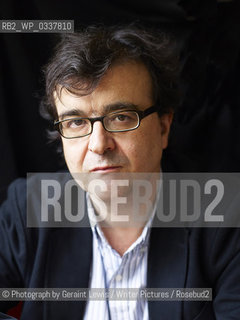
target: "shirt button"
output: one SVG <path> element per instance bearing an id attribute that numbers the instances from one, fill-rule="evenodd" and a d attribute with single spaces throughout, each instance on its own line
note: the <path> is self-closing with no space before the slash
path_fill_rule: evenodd
<path id="1" fill-rule="evenodd" d="M 116 280 L 117 281 L 121 281 L 122 279 L 122 277 L 119 273 L 118 276 L 117 274 L 115 278 Z"/>

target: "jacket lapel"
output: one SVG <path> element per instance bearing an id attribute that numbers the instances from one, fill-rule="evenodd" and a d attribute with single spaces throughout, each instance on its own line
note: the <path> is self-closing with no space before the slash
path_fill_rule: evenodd
<path id="1" fill-rule="evenodd" d="M 184 228 L 152 228 L 150 238 L 148 261 L 147 284 L 147 288 L 184 288 L 185 284 L 188 261 L 188 230 Z M 182 307 L 182 301 L 148 301 L 149 313 L 149 319 L 153 320 L 172 319 L 181 319 Z"/>
<path id="2" fill-rule="evenodd" d="M 89 223 L 87 212 L 85 212 L 83 223 L 84 226 L 88 225 L 88 227 L 70 228 L 63 228 L 53 229 L 49 243 L 48 256 L 48 260 L 46 268 L 45 283 L 45 287 L 50 288 L 88 288 L 92 257 L 92 232 Z M 72 320 L 83 319 L 86 301 L 63 301 L 59 302 L 51 301 L 47 301 L 44 307 L 44 319 L 56 319 L 61 320 L 70 319 Z"/>

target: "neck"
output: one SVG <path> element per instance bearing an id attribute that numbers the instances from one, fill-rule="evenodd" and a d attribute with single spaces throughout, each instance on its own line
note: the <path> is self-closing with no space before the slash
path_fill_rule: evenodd
<path id="1" fill-rule="evenodd" d="M 108 227 L 115 228 L 121 230 L 125 228 L 126 230 L 133 229 L 131 230 L 137 229 L 136 230 L 140 229 L 144 227 L 153 211 L 156 199 L 156 193 L 158 186 L 155 181 L 150 181 L 146 180 L 146 184 L 147 183 L 145 192 L 141 193 L 141 186 L 136 190 L 129 188 L 128 192 L 118 195 L 113 194 L 113 196 L 110 192 L 104 193 L 89 193 L 90 198 L 93 206 L 95 210 L 97 222 L 101 223 L 102 227 L 106 226 Z"/>
<path id="2" fill-rule="evenodd" d="M 138 238 L 141 234 L 143 230 L 143 227 L 137 228 L 119 228 L 105 227 L 101 227 L 102 232 L 103 232 L 105 237 L 110 245 L 115 250 L 122 256 L 128 249 Z"/>
<path id="3" fill-rule="evenodd" d="M 140 235 L 145 225 L 149 219 L 152 213 L 156 199 L 156 193 L 159 186 L 158 182 L 159 174 L 143 174 L 140 176 L 143 180 L 130 180 L 128 190 L 124 192 L 120 190 L 119 194 L 112 194 L 109 192 L 89 193 L 92 204 L 97 214 L 96 218 L 106 238 L 111 246 L 122 256 L 127 249 L 135 242 Z M 141 192 L 143 187 L 144 193 Z"/>

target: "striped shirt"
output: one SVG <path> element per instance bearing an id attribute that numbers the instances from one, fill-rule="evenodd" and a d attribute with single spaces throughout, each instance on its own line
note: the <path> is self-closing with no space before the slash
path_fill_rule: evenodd
<path id="1" fill-rule="evenodd" d="M 153 218 L 153 215 L 147 223 L 138 239 L 133 243 L 123 255 L 122 257 L 110 246 L 98 224 L 93 224 L 91 225 L 93 236 L 93 256 L 92 267 L 90 277 L 89 288 L 105 288 L 105 278 L 107 283 L 107 287 L 112 289 L 145 288 L 146 286 L 147 274 L 147 267 L 148 247 L 151 223 Z M 137 299 L 135 300 L 109 300 L 107 303 L 105 300 L 99 301 L 89 300 L 87 303 L 84 318 L 84 320 L 110 320 L 108 314 L 108 302 L 111 318 L 111 320 L 118 320 L 127 319 L 132 320 L 139 319 L 148 320 L 148 308 L 147 301 L 143 299 Z M 87 198 L 88 214 L 93 216 L 94 210 L 88 195 Z"/>

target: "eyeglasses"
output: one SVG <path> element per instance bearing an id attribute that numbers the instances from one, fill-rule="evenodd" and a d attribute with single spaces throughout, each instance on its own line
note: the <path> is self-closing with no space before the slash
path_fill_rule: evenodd
<path id="1" fill-rule="evenodd" d="M 89 118 L 85 117 L 74 117 L 62 120 L 55 120 L 54 123 L 55 129 L 65 138 L 70 139 L 83 137 L 91 134 L 93 130 L 93 125 L 96 121 L 100 121 L 106 131 L 111 132 L 122 132 L 131 131 L 137 129 L 140 125 L 142 119 L 151 114 L 158 111 L 158 109 L 156 106 L 152 106 L 143 111 L 127 110 L 113 112 L 108 114 L 100 117 Z"/>

